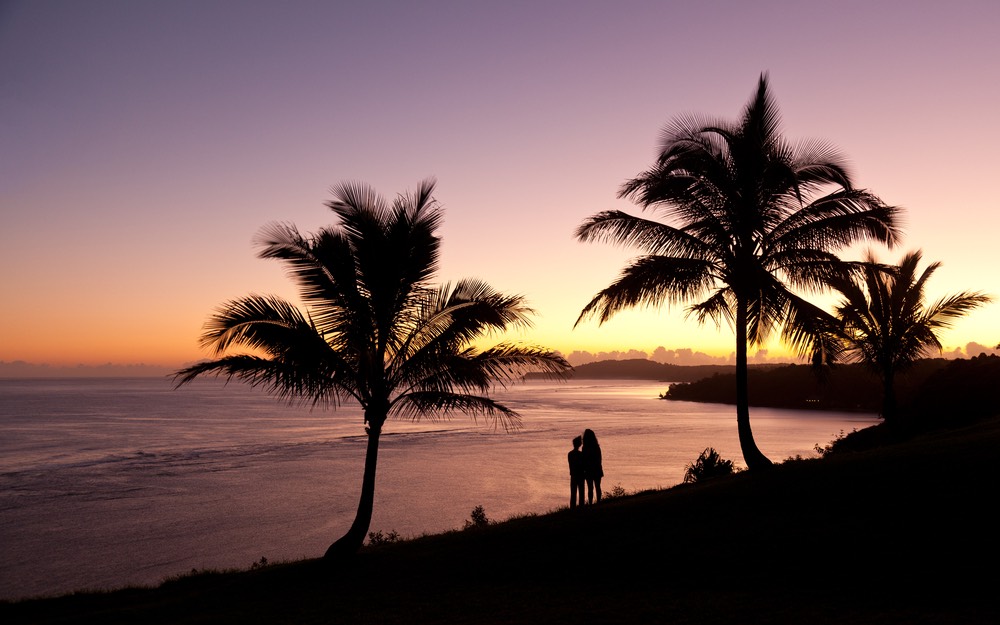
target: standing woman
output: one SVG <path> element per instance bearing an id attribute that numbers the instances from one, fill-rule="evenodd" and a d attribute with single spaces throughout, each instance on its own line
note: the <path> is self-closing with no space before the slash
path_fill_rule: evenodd
<path id="1" fill-rule="evenodd" d="M 586 429 L 583 434 L 583 443 L 584 473 L 587 486 L 588 503 L 593 504 L 595 489 L 597 503 L 601 501 L 601 480 L 604 475 L 601 448 L 594 432 L 590 429 Z"/>

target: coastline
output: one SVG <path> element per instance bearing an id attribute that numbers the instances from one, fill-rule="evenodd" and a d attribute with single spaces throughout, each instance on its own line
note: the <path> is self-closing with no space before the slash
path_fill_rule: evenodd
<path id="1" fill-rule="evenodd" d="M 0 415 L 13 409 L 22 415 L 5 418 L 4 427 L 19 436 L 5 438 L 0 448 L 0 499 L 5 511 L 0 528 L 0 542 L 9 546 L 0 570 L 6 596 L 154 582 L 192 569 L 242 567 L 263 557 L 273 562 L 319 554 L 350 523 L 356 508 L 365 445 L 362 415 L 355 406 L 327 411 L 285 405 L 264 394 L 210 380 L 176 391 L 164 380 L 134 379 L 3 383 L 8 390 Z M 528 383 L 505 390 L 505 401 L 523 414 L 523 429 L 511 434 L 461 416 L 438 422 L 392 421 L 383 439 L 372 531 L 397 532 L 404 538 L 461 528 L 473 507 L 482 505 L 493 520 L 548 512 L 566 505 L 564 474 L 570 439 L 587 427 L 597 430 L 606 451 L 606 490 L 618 485 L 629 491 L 666 487 L 682 482 L 684 466 L 710 445 L 732 459 L 740 454 L 730 406 L 683 403 L 668 405 L 655 398 L 659 383 L 627 380 L 579 380 L 566 383 Z M 807 457 L 842 432 L 874 422 L 870 416 L 761 410 L 754 417 L 761 445 L 778 460 L 797 455 Z M 54 401 L 55 409 L 46 418 L 40 410 Z"/>
<path id="2" fill-rule="evenodd" d="M 247 571 L 206 573 L 172 580 L 158 587 L 0 603 L 4 623 L 42 625 L 68 622 L 153 623 L 377 622 L 382 624 L 475 622 L 482 625 L 506 623 L 730 623 L 742 620 L 783 624 L 920 623 L 927 625 L 992 625 L 1000 616 L 994 593 L 1000 572 L 978 564 L 998 557 L 989 498 L 1000 472 L 993 458 L 1000 445 L 1000 419 L 994 418 L 961 428 L 935 431 L 897 444 L 777 465 L 773 470 L 632 495 L 591 507 L 520 518 L 474 530 L 456 531 L 366 549 L 353 560 L 332 568 L 315 559 L 273 564 Z M 962 467 L 960 479 L 941 467 Z"/>

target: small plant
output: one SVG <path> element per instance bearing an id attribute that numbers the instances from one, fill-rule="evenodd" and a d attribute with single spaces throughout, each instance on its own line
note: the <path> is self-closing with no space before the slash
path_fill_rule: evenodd
<path id="1" fill-rule="evenodd" d="M 825 446 L 815 445 L 814 449 L 820 457 L 824 457 L 835 449 L 840 444 L 844 441 L 847 436 L 842 428 L 837 436 L 835 436 L 830 443 Z M 851 432 L 853 433 L 858 432 L 856 428 Z"/>
<path id="2" fill-rule="evenodd" d="M 253 562 L 250 566 L 250 570 L 255 570 L 263 568 L 268 565 L 268 561 L 266 557 L 262 556 L 258 561 Z"/>
<path id="3" fill-rule="evenodd" d="M 611 488 L 603 494 L 603 499 L 614 499 L 624 497 L 629 494 L 623 486 L 619 483 L 617 483 Z"/>
<path id="4" fill-rule="evenodd" d="M 739 471 L 734 465 L 732 460 L 723 459 L 714 448 L 709 447 L 702 452 L 696 461 L 686 466 L 683 483 L 693 483 L 721 476 L 731 475 Z"/>
<path id="5" fill-rule="evenodd" d="M 471 512 L 470 519 L 465 521 L 464 525 L 464 529 L 484 527 L 491 524 L 491 520 L 488 518 L 482 505 L 477 505 Z"/>
<path id="6" fill-rule="evenodd" d="M 401 541 L 400 535 L 394 530 L 390 531 L 386 534 L 385 534 L 381 530 L 374 532 L 369 532 L 368 537 L 369 545 L 380 545 L 394 543 Z"/>

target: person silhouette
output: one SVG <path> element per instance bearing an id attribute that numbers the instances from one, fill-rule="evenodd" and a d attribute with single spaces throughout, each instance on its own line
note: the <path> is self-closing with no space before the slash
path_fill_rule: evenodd
<path id="1" fill-rule="evenodd" d="M 568 454 L 568 460 L 570 476 L 571 497 L 570 498 L 570 508 L 574 508 L 577 504 L 584 505 L 584 490 L 585 478 L 583 453 L 580 448 L 582 444 L 582 436 L 577 436 L 572 440 L 573 448 Z"/>
<path id="2" fill-rule="evenodd" d="M 583 443 L 582 450 L 584 462 L 584 475 L 587 488 L 588 503 L 593 504 L 595 491 L 597 503 L 601 502 L 601 480 L 604 475 L 603 468 L 602 452 L 595 433 L 590 429 L 586 429 L 582 437 Z"/>

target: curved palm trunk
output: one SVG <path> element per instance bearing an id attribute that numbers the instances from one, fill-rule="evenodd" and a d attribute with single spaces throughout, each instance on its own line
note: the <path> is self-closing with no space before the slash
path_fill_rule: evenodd
<path id="1" fill-rule="evenodd" d="M 747 306 L 746 302 L 741 300 L 737 304 L 736 327 L 737 340 L 736 351 L 736 401 L 738 432 L 742 454 L 748 468 L 752 470 L 769 467 L 773 464 L 758 448 L 754 440 L 750 422 L 748 388 L 748 373 Z"/>
<path id="2" fill-rule="evenodd" d="M 889 428 L 894 428 L 899 425 L 896 413 L 896 399 L 894 387 L 894 374 L 891 369 L 887 369 L 882 375 L 883 385 L 882 418 Z"/>
<path id="3" fill-rule="evenodd" d="M 384 418 L 380 419 L 369 419 L 367 447 L 361 493 L 356 516 L 349 530 L 329 547 L 323 558 L 328 561 L 336 561 L 356 554 L 362 546 L 370 527 L 373 510 L 379 441 Z"/>

